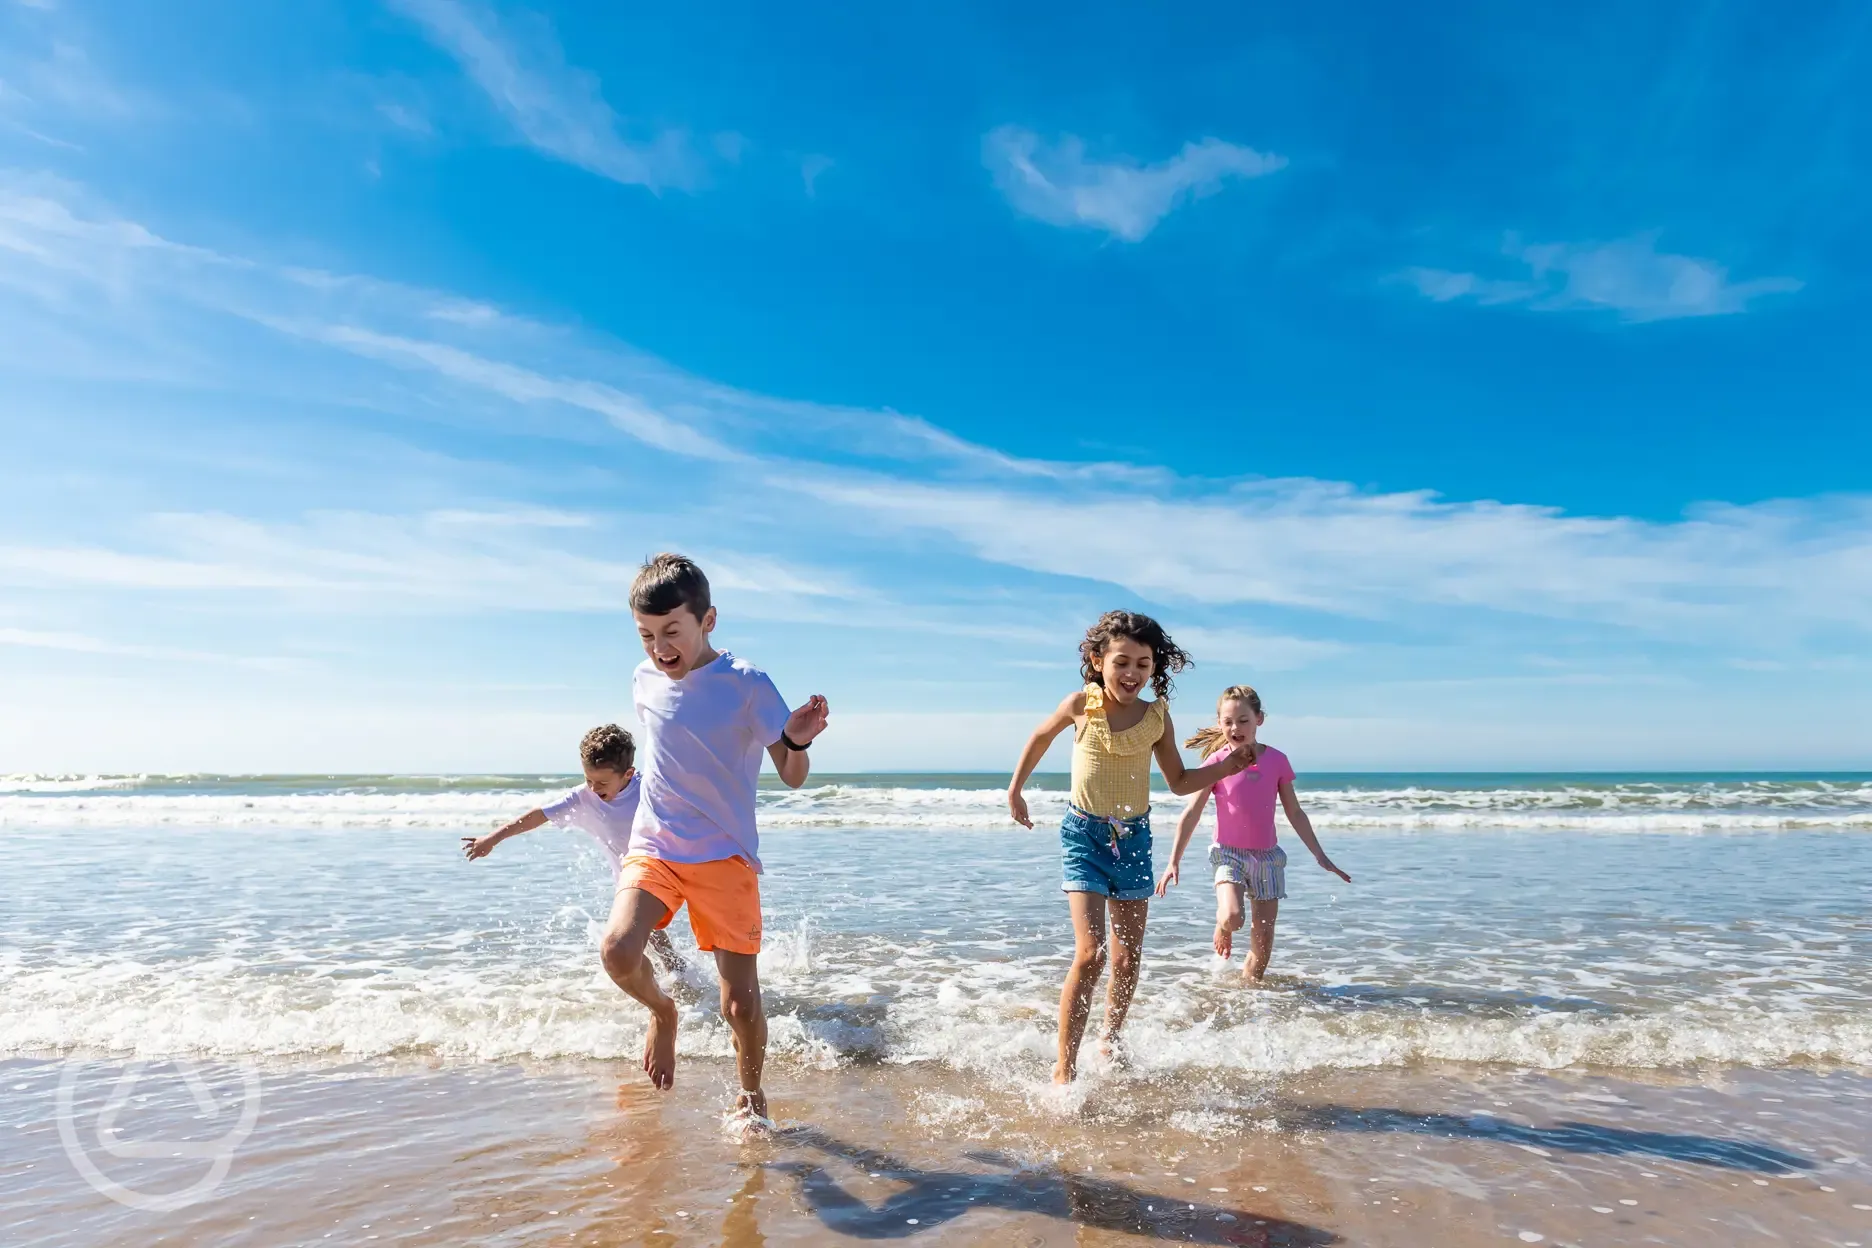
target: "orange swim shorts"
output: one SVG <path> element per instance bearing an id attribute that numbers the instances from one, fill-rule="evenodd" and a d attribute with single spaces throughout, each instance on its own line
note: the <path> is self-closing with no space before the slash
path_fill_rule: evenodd
<path id="1" fill-rule="evenodd" d="M 666 927 L 686 901 L 689 908 L 689 921 L 700 950 L 706 952 L 718 949 L 733 953 L 758 954 L 761 945 L 762 923 L 758 876 L 749 863 L 738 857 L 691 864 L 675 862 L 635 853 L 622 861 L 616 888 L 641 890 L 654 896 L 669 909 L 657 927 Z"/>

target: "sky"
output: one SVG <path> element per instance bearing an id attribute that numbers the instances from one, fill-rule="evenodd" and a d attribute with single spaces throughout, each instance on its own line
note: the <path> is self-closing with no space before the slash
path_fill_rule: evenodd
<path id="1" fill-rule="evenodd" d="M 629 580 L 648 553 L 683 550 L 710 572 L 721 616 L 715 642 L 769 670 L 790 701 L 826 694 L 834 724 L 814 753 L 819 769 L 1007 769 L 1031 725 L 1078 684 L 1076 642 L 1102 610 L 1147 610 L 1196 658 L 1173 702 L 1180 733 L 1205 723 L 1222 686 L 1252 682 L 1299 771 L 1872 768 L 1872 241 L 1872 76 L 1865 5 L 1685 3 L 1564 5 L 797 5 L 204 0 L 187 6 L 0 0 L 0 772 L 570 770 L 584 728 L 631 718 Z"/>

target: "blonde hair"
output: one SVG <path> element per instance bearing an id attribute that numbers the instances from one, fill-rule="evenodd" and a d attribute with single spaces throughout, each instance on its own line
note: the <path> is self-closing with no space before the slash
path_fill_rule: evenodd
<path id="1" fill-rule="evenodd" d="M 1184 743 L 1185 747 L 1199 751 L 1202 756 L 1206 757 L 1220 750 L 1226 744 L 1226 737 L 1218 723 L 1212 723 L 1189 736 Z M 1256 715 L 1264 714 L 1260 695 L 1253 687 L 1243 684 L 1230 686 L 1223 690 L 1217 701 L 1217 714 L 1219 719 L 1222 706 L 1229 701 L 1240 701 L 1246 703 Z"/>

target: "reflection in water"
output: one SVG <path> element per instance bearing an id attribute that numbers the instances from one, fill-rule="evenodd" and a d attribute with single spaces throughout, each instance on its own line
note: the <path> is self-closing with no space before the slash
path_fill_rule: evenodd
<path id="1" fill-rule="evenodd" d="M 1009 1171 L 1002 1173 L 923 1170 L 889 1155 L 843 1142 L 812 1129 L 784 1132 L 783 1142 L 815 1149 L 906 1186 L 875 1207 L 848 1192 L 824 1167 L 806 1162 L 774 1162 L 769 1167 L 797 1176 L 807 1205 L 829 1230 L 861 1239 L 899 1239 L 914 1236 L 951 1221 L 976 1206 L 1043 1215 L 1088 1227 L 1187 1243 L 1252 1246 L 1324 1245 L 1339 1242 L 1335 1234 L 1289 1221 L 1145 1192 L 1118 1182 L 1050 1170 L 1026 1170 L 1010 1159 L 991 1153 L 969 1153 L 969 1159 Z"/>

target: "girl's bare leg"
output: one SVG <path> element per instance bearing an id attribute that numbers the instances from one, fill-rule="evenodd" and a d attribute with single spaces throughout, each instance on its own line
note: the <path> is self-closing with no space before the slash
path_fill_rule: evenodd
<path id="1" fill-rule="evenodd" d="M 1149 903 L 1145 900 L 1128 901 L 1113 899 L 1109 904 L 1112 943 L 1111 974 L 1108 987 L 1107 1008 L 1101 1050 L 1107 1057 L 1115 1057 L 1114 1043 L 1125 1019 L 1135 991 L 1140 971 L 1142 947 L 1147 921 Z"/>
<path id="2" fill-rule="evenodd" d="M 1062 990 L 1059 1009 L 1058 1058 L 1052 1079 L 1057 1084 L 1070 1083 L 1076 1076 L 1077 1057 L 1087 1020 L 1091 997 L 1106 960 L 1106 897 L 1096 893 L 1076 891 L 1067 893 L 1075 936 L 1075 953 Z"/>
<path id="3" fill-rule="evenodd" d="M 1244 980 L 1260 981 L 1264 975 L 1270 960 L 1273 946 L 1278 908 L 1278 900 L 1256 900 L 1251 903 L 1250 949 L 1244 972 Z"/>
<path id="4" fill-rule="evenodd" d="M 1232 956 L 1233 934 L 1243 926 L 1243 889 L 1241 885 L 1223 881 L 1216 884 L 1215 889 L 1217 897 L 1217 921 L 1214 937 L 1214 948 L 1217 955 L 1226 960 Z"/>

